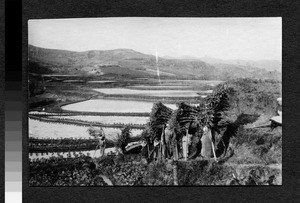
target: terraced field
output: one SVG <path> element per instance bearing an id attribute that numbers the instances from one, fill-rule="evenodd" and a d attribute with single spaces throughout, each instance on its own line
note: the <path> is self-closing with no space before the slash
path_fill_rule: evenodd
<path id="1" fill-rule="evenodd" d="M 41 139 L 62 139 L 66 138 L 83 139 L 87 139 L 91 138 L 87 130 L 90 125 L 97 127 L 102 126 L 108 140 L 114 139 L 117 135 L 121 133 L 121 127 L 127 125 L 131 127 L 132 138 L 140 135 L 144 126 L 149 121 L 149 115 L 155 101 L 160 100 L 168 107 L 175 110 L 177 108 L 175 103 L 181 100 L 181 99 L 188 103 L 188 101 L 198 103 L 198 98 L 204 97 L 212 92 L 210 89 L 198 89 L 195 92 L 188 82 L 184 85 L 173 83 L 173 81 L 168 81 L 173 84 L 165 84 L 157 86 L 145 85 L 130 86 L 125 88 L 104 88 L 92 89 L 100 93 L 98 99 L 92 99 L 68 104 L 60 106 L 63 112 L 51 111 L 52 113 L 45 111 L 37 111 L 29 112 L 29 137 Z M 47 158 L 51 155 L 47 153 L 34 153 L 29 156 L 31 159 L 38 158 Z M 116 81 L 90 81 L 90 83 L 112 83 Z M 91 153 L 95 151 L 85 151 L 84 154 Z M 78 82 L 73 79 L 65 82 Z M 64 152 L 63 157 L 70 156 Z M 113 151 L 115 148 L 109 148 L 108 151 Z M 85 150 L 83 148 L 77 151 Z"/>

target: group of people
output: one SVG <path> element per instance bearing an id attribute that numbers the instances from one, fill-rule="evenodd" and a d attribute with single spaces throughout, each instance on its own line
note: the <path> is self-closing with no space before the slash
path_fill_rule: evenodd
<path id="1" fill-rule="evenodd" d="M 187 160 L 190 154 L 190 149 L 193 142 L 192 141 L 194 134 L 189 134 L 187 129 L 186 133 L 177 143 L 177 147 L 173 146 L 174 136 L 176 136 L 175 133 L 168 128 L 168 124 L 162 129 L 162 133 L 160 137 L 156 137 L 151 141 L 148 139 L 144 139 L 141 144 L 142 148 L 142 157 L 153 160 L 159 160 L 162 158 L 172 158 L 177 160 L 181 157 L 185 160 Z M 200 145 L 200 151 L 198 146 L 196 150 L 198 152 L 197 155 L 201 155 L 203 157 L 209 158 L 213 157 L 217 162 L 215 142 L 215 138 L 217 131 L 207 126 L 204 126 L 201 132 L 201 135 L 198 140 L 196 144 Z M 91 128 L 89 131 L 90 135 L 94 136 L 98 140 L 98 144 L 95 151 L 94 157 L 97 149 L 100 149 L 100 157 L 105 155 L 106 142 L 106 138 L 104 133 L 102 129 Z M 177 149 L 174 151 L 175 147 Z"/>
<path id="2" fill-rule="evenodd" d="M 194 157 L 193 154 L 200 155 L 207 158 L 214 157 L 215 160 L 217 160 L 215 150 L 216 152 L 215 145 L 215 140 L 213 136 L 214 131 L 205 125 L 201 132 L 201 136 L 195 141 L 197 139 L 193 139 L 194 134 L 189 134 L 187 129 L 186 135 L 182 136 L 182 137 L 177 143 L 177 147 L 174 146 L 173 140 L 172 136 L 177 136 L 175 135 L 168 136 L 168 130 L 165 131 L 163 130 L 161 137 L 155 137 L 152 142 L 148 139 L 143 140 L 142 145 L 142 156 L 150 160 L 160 160 L 164 158 L 177 160 L 181 158 L 186 161 L 190 157 Z M 192 143 L 194 148 L 195 153 L 191 154 L 191 147 Z"/>

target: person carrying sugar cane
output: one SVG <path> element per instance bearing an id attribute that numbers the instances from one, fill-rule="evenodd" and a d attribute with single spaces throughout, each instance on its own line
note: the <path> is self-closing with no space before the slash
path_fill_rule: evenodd
<path id="1" fill-rule="evenodd" d="M 154 140 L 154 147 L 153 154 L 155 150 L 156 151 L 155 156 L 156 157 L 160 160 L 165 160 L 167 153 L 167 148 L 165 139 L 165 135 L 166 125 L 171 116 L 173 110 L 159 102 L 155 103 L 154 103 L 150 114 L 149 128 L 149 132 L 151 136 L 151 140 Z M 151 152 L 150 155 L 151 157 Z"/>
<path id="2" fill-rule="evenodd" d="M 165 134 L 165 130 L 167 126 L 167 124 L 164 124 L 162 128 L 162 131 L 160 139 L 159 148 L 159 161 L 165 161 L 166 158 L 168 158 L 168 152 L 166 144 L 168 143 L 166 143 Z"/>
<path id="3" fill-rule="evenodd" d="M 106 143 L 105 133 L 104 132 L 102 128 L 98 129 L 92 127 L 91 126 L 88 130 L 89 135 L 95 138 L 96 140 L 97 138 L 98 143 L 95 150 L 94 154 L 94 158 L 96 153 L 96 152 L 99 146 L 100 150 L 100 157 L 103 157 L 105 153 Z"/>
<path id="4" fill-rule="evenodd" d="M 212 153 L 215 161 L 217 161 L 216 153 L 215 152 L 215 148 L 214 137 L 212 131 L 212 129 L 207 126 L 206 125 L 203 129 L 203 135 L 201 139 L 202 145 L 203 145 L 201 149 L 201 155 L 204 157 L 210 158 L 211 156 Z"/>

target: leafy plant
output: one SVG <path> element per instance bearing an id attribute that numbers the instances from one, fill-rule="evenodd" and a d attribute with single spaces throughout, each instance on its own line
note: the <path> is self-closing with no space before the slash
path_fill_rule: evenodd
<path id="1" fill-rule="evenodd" d="M 125 148 L 127 145 L 129 141 L 130 137 L 132 133 L 131 132 L 131 128 L 128 126 L 127 126 L 121 130 L 121 134 L 118 134 L 116 139 L 115 140 L 115 147 L 121 150 L 120 152 L 123 154 L 124 154 L 126 150 L 125 149 Z"/>

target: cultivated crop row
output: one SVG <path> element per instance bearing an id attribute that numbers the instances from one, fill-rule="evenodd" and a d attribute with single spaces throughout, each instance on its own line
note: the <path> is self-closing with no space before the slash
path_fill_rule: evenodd
<path id="1" fill-rule="evenodd" d="M 29 115 L 29 119 L 30 118 L 34 120 L 37 120 L 50 123 L 55 123 L 72 125 L 79 126 L 83 126 L 87 127 L 93 125 L 93 126 L 111 128 L 121 128 L 125 127 L 125 125 L 124 123 L 112 123 L 114 124 L 101 123 L 93 121 L 84 121 L 77 119 L 59 118 L 41 117 Z M 125 124 L 127 125 L 131 127 L 133 129 L 144 129 L 145 125 L 143 124 L 135 124 L 131 123 L 129 124 Z"/>
<path id="2" fill-rule="evenodd" d="M 149 119 L 148 117 L 140 117 L 114 116 L 85 116 L 80 115 L 76 116 L 67 116 L 69 117 L 61 116 L 52 116 L 50 117 L 54 119 L 58 119 L 67 118 L 73 120 L 78 120 L 83 121 L 94 122 L 110 124 L 114 124 L 121 125 L 119 124 L 128 125 L 126 124 L 131 125 L 138 124 L 142 125 L 147 123 Z"/>
<path id="3" fill-rule="evenodd" d="M 80 151 L 84 151 L 95 150 L 97 145 L 98 145 L 98 140 L 96 139 L 76 139 L 72 138 L 54 139 L 45 139 L 33 138 L 29 138 L 29 153 L 39 153 L 60 152 Z M 112 140 L 107 140 L 106 143 L 106 148 L 110 148 L 115 146 L 115 142 Z M 131 137 L 129 138 L 129 142 L 135 142 L 140 140 L 139 136 L 135 137 Z"/>

